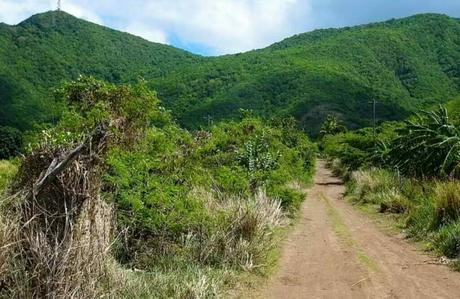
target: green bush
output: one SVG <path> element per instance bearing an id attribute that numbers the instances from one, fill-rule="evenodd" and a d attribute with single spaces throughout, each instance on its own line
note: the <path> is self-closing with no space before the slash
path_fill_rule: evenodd
<path id="1" fill-rule="evenodd" d="M 273 198 L 280 200 L 282 207 L 291 213 L 295 213 L 299 208 L 305 197 L 305 194 L 299 191 L 287 186 L 275 186 L 268 190 L 268 195 Z"/>
<path id="2" fill-rule="evenodd" d="M 8 159 L 12 157 L 17 156 L 22 150 L 22 134 L 19 130 L 9 127 L 0 127 L 0 159 Z"/>
<path id="3" fill-rule="evenodd" d="M 227 196 L 231 194 L 238 195 L 243 195 L 247 193 L 250 188 L 250 180 L 246 171 L 242 168 L 238 166 L 229 167 L 227 166 L 223 166 L 216 169 L 214 175 L 212 176 L 214 180 L 212 184 L 213 190 L 217 191 L 221 194 Z"/>
<path id="4" fill-rule="evenodd" d="M 235 211 L 234 204 L 244 201 L 253 202 L 260 192 L 267 190 L 269 201 L 280 201 L 283 211 L 296 212 L 304 196 L 287 185 L 293 181 L 309 182 L 313 171 L 315 147 L 304 134 L 291 127 L 271 126 L 259 119 L 250 117 L 238 122 L 218 123 L 208 131 L 199 131 L 193 135 L 171 123 L 149 129 L 145 138 L 133 149 L 112 151 L 108 161 L 109 168 L 106 177 L 106 193 L 114 202 L 117 208 L 119 231 L 130 231 L 118 245 L 119 259 L 126 263 L 141 268 L 148 268 L 157 263 L 167 263 L 171 260 L 182 259 L 200 263 L 204 259 L 199 253 L 203 249 L 183 245 L 183 236 L 190 236 L 200 244 L 205 244 L 215 237 L 217 242 L 223 242 L 234 234 L 235 242 L 224 244 L 230 248 L 213 251 L 213 257 L 205 260 L 216 265 L 227 258 L 222 256 L 233 250 L 243 250 L 229 247 L 240 246 L 239 237 L 246 238 L 247 230 L 252 226 L 249 214 L 241 219 L 235 218 L 240 212 Z M 244 228 L 239 229 L 231 228 L 241 221 Z M 256 246 L 244 250 L 256 250 Z"/>

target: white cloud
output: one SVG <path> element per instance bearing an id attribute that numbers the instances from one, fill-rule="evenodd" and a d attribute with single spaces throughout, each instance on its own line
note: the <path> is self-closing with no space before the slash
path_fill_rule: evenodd
<path id="1" fill-rule="evenodd" d="M 97 13 L 96 11 L 93 11 L 91 7 L 89 7 L 85 6 L 80 3 L 82 1 L 76 0 L 70 1 L 62 0 L 61 2 L 62 10 L 63 10 L 75 16 L 76 17 L 99 24 L 103 25 L 103 22 L 101 18 Z"/>
<path id="2" fill-rule="evenodd" d="M 139 17 L 145 22 L 156 28 L 164 28 L 184 43 L 200 44 L 213 50 L 216 54 L 240 52 L 265 46 L 275 41 L 299 31 L 301 26 L 305 21 L 304 17 L 310 12 L 309 1 L 304 0 L 185 0 L 159 0 L 146 2 Z"/>
<path id="3" fill-rule="evenodd" d="M 129 25 L 124 29 L 125 31 L 138 36 L 142 37 L 147 40 L 154 42 L 165 44 L 169 44 L 168 43 L 167 33 L 161 30 L 150 27 L 143 24 L 141 24 L 134 22 Z"/>
<path id="4" fill-rule="evenodd" d="M 50 1 L 46 0 L 24 0 L 20 1 L 14 0 L 0 0 L 0 22 L 11 24 L 15 24 L 20 22 L 27 18 L 36 13 L 45 11 L 50 9 Z"/>

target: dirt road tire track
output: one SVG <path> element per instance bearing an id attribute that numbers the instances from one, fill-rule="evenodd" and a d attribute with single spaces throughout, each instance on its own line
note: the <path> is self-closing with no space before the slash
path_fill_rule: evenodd
<path id="1" fill-rule="evenodd" d="M 318 162 L 315 184 L 308 192 L 308 198 L 302 206 L 301 218 L 286 240 L 282 250 L 279 270 L 265 288 L 254 297 L 259 298 L 418 298 L 460 298 L 460 273 L 451 271 L 448 267 L 436 264 L 433 258 L 421 252 L 401 237 L 389 235 L 381 231 L 371 219 L 343 200 L 344 186 L 325 166 L 323 161 Z"/>

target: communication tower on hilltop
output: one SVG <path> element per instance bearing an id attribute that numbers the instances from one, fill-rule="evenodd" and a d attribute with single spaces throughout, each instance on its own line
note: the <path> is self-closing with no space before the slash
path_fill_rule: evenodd
<path id="1" fill-rule="evenodd" d="M 57 7 L 57 11 L 61 11 L 61 0 L 58 0 Z"/>

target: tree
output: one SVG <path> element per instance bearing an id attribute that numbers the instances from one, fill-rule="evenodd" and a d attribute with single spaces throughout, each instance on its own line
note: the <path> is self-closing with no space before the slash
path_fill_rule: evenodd
<path id="1" fill-rule="evenodd" d="M 326 135 L 334 135 L 345 132 L 347 131 L 346 127 L 343 125 L 342 121 L 338 119 L 335 115 L 329 114 L 326 118 L 321 127 L 320 132 L 320 136 L 323 137 Z"/>

